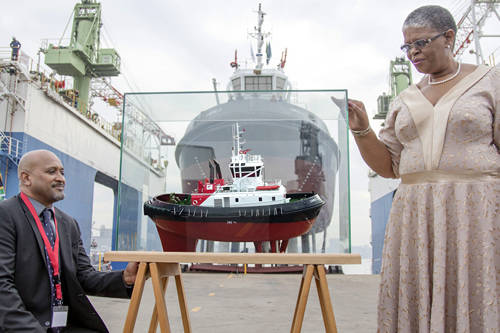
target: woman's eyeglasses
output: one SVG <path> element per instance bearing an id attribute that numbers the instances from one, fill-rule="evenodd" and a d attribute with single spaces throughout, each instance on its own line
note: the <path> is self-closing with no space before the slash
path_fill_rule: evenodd
<path id="1" fill-rule="evenodd" d="M 448 31 L 445 31 L 431 38 L 427 39 L 422 39 L 418 40 L 411 44 L 404 44 L 400 47 L 403 52 L 408 53 L 410 52 L 413 46 L 417 49 L 420 50 L 426 47 L 429 43 L 447 32 Z"/>

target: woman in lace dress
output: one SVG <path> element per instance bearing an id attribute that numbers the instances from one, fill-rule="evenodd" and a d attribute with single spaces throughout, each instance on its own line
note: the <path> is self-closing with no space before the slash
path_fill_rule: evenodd
<path id="1" fill-rule="evenodd" d="M 421 81 L 402 92 L 391 104 L 386 123 L 378 138 L 371 129 L 363 103 L 353 100 L 348 103 L 350 127 L 363 158 L 370 167 L 382 177 L 401 178 L 401 183 L 395 195 L 385 236 L 378 311 L 378 332 L 498 332 L 500 328 L 500 104 L 500 69 L 459 63 L 452 57 L 457 28 L 452 16 L 446 9 L 438 6 L 425 6 L 417 9 L 408 16 L 403 25 L 404 44 L 401 48 L 419 72 L 426 74 Z"/>

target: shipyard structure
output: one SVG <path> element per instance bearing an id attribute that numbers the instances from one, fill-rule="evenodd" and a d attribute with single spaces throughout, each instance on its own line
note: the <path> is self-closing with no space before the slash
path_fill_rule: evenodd
<path id="1" fill-rule="evenodd" d="M 98 183 L 111 189 L 114 194 L 114 212 L 113 221 L 117 221 L 117 202 L 119 194 L 141 198 L 143 188 L 122 182 L 119 190 L 120 155 L 128 156 L 128 160 L 149 170 L 152 178 L 156 178 L 154 192 L 161 193 L 165 191 L 164 164 L 156 155 L 163 148 L 159 139 L 163 138 L 163 146 L 174 143 L 134 105 L 128 105 L 135 115 L 134 121 L 142 128 L 140 137 L 135 137 L 131 134 L 126 138 L 122 138 L 121 122 L 109 123 L 94 110 L 89 101 L 93 98 L 100 98 L 119 112 L 123 107 L 123 96 L 111 86 L 106 78 L 120 74 L 120 57 L 114 49 L 100 49 L 101 4 L 94 1 L 83 1 L 75 6 L 70 40 L 65 44 L 54 44 L 46 43 L 40 52 L 45 54 L 45 64 L 41 63 L 39 56 L 37 61 L 17 48 L 15 55 L 11 48 L 0 48 L 0 134 L 1 148 L 0 152 L 1 172 L 6 198 L 19 194 L 17 168 L 20 158 L 31 150 L 44 149 L 54 152 L 60 159 L 65 169 L 66 186 L 65 190 L 66 198 L 54 205 L 79 221 L 83 243 L 88 253 L 91 243 L 94 184 Z M 148 232 L 147 228 L 138 229 L 138 222 L 143 218 L 142 205 L 123 207 L 119 237 L 114 231 L 112 238 L 112 249 L 136 250 L 136 242 L 142 232 Z M 149 244 L 151 248 L 162 249 L 152 240 Z M 143 141 L 149 142 L 149 150 L 145 150 Z"/>

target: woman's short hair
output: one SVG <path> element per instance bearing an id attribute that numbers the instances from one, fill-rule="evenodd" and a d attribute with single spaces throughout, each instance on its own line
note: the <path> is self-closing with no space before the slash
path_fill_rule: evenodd
<path id="1" fill-rule="evenodd" d="M 424 6 L 418 8 L 409 14 L 405 20 L 402 28 L 403 32 L 408 28 L 412 27 L 415 28 L 430 28 L 435 30 L 438 32 L 444 32 L 450 29 L 454 31 L 456 36 L 457 31 L 457 27 L 454 19 L 451 13 L 446 9 L 440 6 L 434 5 L 430 5 Z"/>

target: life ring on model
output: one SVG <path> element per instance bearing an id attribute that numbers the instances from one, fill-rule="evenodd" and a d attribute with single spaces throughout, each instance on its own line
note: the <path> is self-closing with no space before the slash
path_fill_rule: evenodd
<path id="1" fill-rule="evenodd" d="M 196 206 L 198 205 L 198 201 L 197 200 L 193 200 L 192 204 Z"/>

